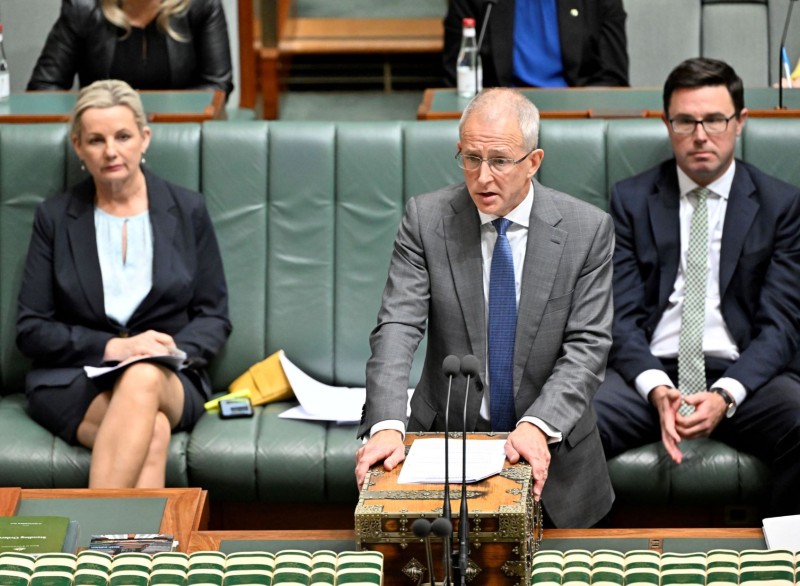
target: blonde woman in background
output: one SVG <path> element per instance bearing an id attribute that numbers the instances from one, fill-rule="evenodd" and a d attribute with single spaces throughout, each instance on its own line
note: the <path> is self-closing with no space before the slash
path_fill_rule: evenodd
<path id="1" fill-rule="evenodd" d="M 81 88 L 101 79 L 121 79 L 137 89 L 220 89 L 228 95 L 233 90 L 231 61 L 227 25 L 221 0 L 63 0 L 60 16 L 51 30 L 27 86 L 28 90 L 66 90 L 72 88 L 76 73 Z"/>

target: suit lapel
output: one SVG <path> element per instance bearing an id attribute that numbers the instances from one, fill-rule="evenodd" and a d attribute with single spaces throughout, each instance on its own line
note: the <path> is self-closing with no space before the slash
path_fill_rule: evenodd
<path id="1" fill-rule="evenodd" d="M 514 375 L 514 389 L 516 394 L 540 324 L 545 308 L 550 297 L 567 238 L 567 232 L 557 227 L 563 217 L 551 198 L 551 190 L 534 181 L 534 197 L 529 224 L 527 244 L 518 312 L 515 342 Z"/>
<path id="2" fill-rule="evenodd" d="M 464 185 L 461 197 L 453 202 L 454 213 L 443 218 L 445 245 L 455 287 L 454 293 L 460 306 L 466 326 L 472 351 L 482 364 L 485 364 L 486 329 L 485 318 L 485 304 L 483 286 L 483 270 L 480 233 L 480 221 L 477 211 Z"/>
<path id="3" fill-rule="evenodd" d="M 106 319 L 104 300 L 102 276 L 97 250 L 94 217 L 94 202 L 95 194 L 93 182 L 90 178 L 77 185 L 69 202 L 67 210 L 67 214 L 70 220 L 67 230 L 72 258 L 79 284 L 87 300 L 88 306 L 95 315 L 99 317 L 101 321 Z"/>
<path id="4" fill-rule="evenodd" d="M 737 165 L 729 196 L 723 228 L 720 256 L 719 283 L 720 289 L 720 298 L 724 295 L 730 283 L 740 257 L 746 237 L 758 211 L 759 206 L 750 196 L 756 191 L 749 174 L 742 164 Z"/>
<path id="5" fill-rule="evenodd" d="M 659 306 L 663 307 L 672 291 L 677 275 L 680 259 L 680 228 L 679 205 L 680 201 L 675 162 L 673 161 L 662 167 L 661 175 L 656 183 L 656 190 L 648 197 L 648 211 L 650 223 L 653 232 L 654 248 L 657 252 L 660 269 L 659 288 Z"/>
<path id="6" fill-rule="evenodd" d="M 165 182 L 149 172 L 145 172 L 148 195 L 149 216 L 153 234 L 153 270 L 151 290 L 135 311 L 131 318 L 129 323 L 134 324 L 139 316 L 145 313 L 158 302 L 165 289 L 164 283 L 169 280 L 173 264 L 173 256 L 175 248 L 172 243 L 175 236 L 176 220 L 171 210 L 174 206 L 173 198 Z"/>

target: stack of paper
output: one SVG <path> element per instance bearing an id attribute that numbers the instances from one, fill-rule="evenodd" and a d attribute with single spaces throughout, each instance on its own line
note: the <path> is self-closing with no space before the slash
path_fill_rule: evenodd
<path id="1" fill-rule="evenodd" d="M 800 515 L 790 515 L 770 518 L 764 518 L 762 522 L 764 535 L 768 549 L 783 549 L 797 552 L 800 551 Z"/>

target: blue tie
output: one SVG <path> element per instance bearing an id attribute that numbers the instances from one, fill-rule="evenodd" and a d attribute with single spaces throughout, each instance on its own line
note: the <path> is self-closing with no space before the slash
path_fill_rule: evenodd
<path id="1" fill-rule="evenodd" d="M 492 257 L 489 291 L 488 347 L 489 384 L 491 392 L 490 398 L 491 426 L 493 431 L 508 432 L 515 428 L 517 420 L 514 407 L 513 384 L 513 365 L 517 312 L 515 280 L 512 254 L 506 231 L 511 222 L 504 218 L 498 218 L 492 222 L 497 232 L 497 238 Z"/>

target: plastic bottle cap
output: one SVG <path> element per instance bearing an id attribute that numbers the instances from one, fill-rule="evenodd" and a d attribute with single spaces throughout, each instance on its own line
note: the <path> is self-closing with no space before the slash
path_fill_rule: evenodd
<path id="1" fill-rule="evenodd" d="M 463 18 L 462 23 L 463 27 L 475 27 L 475 19 L 467 17 L 468 18 Z M 0 24 L 0 33 L 2 29 Z"/>

